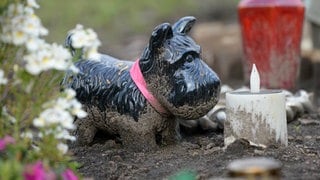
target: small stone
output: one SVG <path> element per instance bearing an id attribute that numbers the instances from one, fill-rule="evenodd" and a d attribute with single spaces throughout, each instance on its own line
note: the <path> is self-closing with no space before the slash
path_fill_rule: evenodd
<path id="1" fill-rule="evenodd" d="M 189 142 L 183 142 L 180 144 L 184 147 L 187 147 L 185 148 L 190 150 L 193 149 L 199 149 L 200 147 L 200 145 L 191 143 Z"/>
<path id="2" fill-rule="evenodd" d="M 113 172 L 111 173 L 116 172 L 117 168 L 117 163 L 116 163 L 113 161 L 109 161 L 107 166 L 109 167 L 110 172 Z"/>
<path id="3" fill-rule="evenodd" d="M 300 157 L 294 157 L 293 159 L 296 161 L 300 161 Z"/>
<path id="4" fill-rule="evenodd" d="M 303 139 L 302 136 L 297 136 L 295 140 L 297 143 L 303 143 Z"/>
<path id="5" fill-rule="evenodd" d="M 300 119 L 298 120 L 301 124 L 302 125 L 316 125 L 320 124 L 320 121 L 311 119 Z"/>
<path id="6" fill-rule="evenodd" d="M 264 153 L 264 151 L 255 149 L 254 152 L 255 154 L 259 155 L 263 155 Z"/>
<path id="7" fill-rule="evenodd" d="M 144 167 L 142 168 L 140 168 L 139 171 L 143 173 L 145 173 L 149 172 L 149 169 Z"/>
<path id="8" fill-rule="evenodd" d="M 309 140 L 312 139 L 312 136 L 308 135 L 309 136 L 305 136 L 304 138 Z"/>
<path id="9" fill-rule="evenodd" d="M 200 154 L 198 152 L 194 152 L 193 151 L 192 156 L 196 156 Z"/>
<path id="10" fill-rule="evenodd" d="M 122 161 L 124 160 L 120 157 L 122 156 L 116 155 L 114 156 L 113 156 L 112 160 L 116 161 L 117 162 Z"/>
<path id="11" fill-rule="evenodd" d="M 222 149 L 219 147 L 214 147 L 210 149 L 209 149 L 205 151 L 204 150 L 204 155 L 212 154 L 213 153 Z"/>
<path id="12" fill-rule="evenodd" d="M 205 149 L 207 150 L 212 148 L 216 145 L 213 143 L 209 143 L 206 147 Z"/>
<path id="13" fill-rule="evenodd" d="M 104 156 L 108 156 L 112 154 L 114 152 L 111 150 L 107 150 L 101 153 L 103 154 L 101 154 L 104 158 Z"/>
<path id="14" fill-rule="evenodd" d="M 290 141 L 294 140 L 294 137 L 290 135 L 288 137 L 288 141 Z"/>
<path id="15" fill-rule="evenodd" d="M 144 153 L 142 152 L 138 153 L 134 153 L 134 156 L 137 157 L 143 157 L 144 155 Z"/>
<path id="16" fill-rule="evenodd" d="M 295 145 L 297 148 L 303 148 L 303 145 L 299 144 Z"/>

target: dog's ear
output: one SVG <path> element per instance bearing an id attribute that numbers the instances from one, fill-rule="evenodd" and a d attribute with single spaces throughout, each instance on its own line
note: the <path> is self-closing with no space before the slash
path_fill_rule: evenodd
<path id="1" fill-rule="evenodd" d="M 173 28 L 173 31 L 177 33 L 186 34 L 190 31 L 196 20 L 196 18 L 192 16 L 187 16 L 185 17 L 184 17 L 179 20 L 174 24 L 172 30 Z"/>
<path id="2" fill-rule="evenodd" d="M 164 23 L 162 24 L 157 26 L 152 33 L 149 43 L 149 48 L 154 49 L 161 47 L 165 40 L 169 39 L 173 37 L 173 32 L 170 24 L 168 23 Z"/>

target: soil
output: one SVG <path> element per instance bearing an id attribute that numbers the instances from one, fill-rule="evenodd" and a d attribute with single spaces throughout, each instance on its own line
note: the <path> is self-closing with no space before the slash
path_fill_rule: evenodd
<path id="1" fill-rule="evenodd" d="M 288 124 L 288 147 L 275 146 L 276 145 L 265 148 L 250 146 L 245 140 L 239 140 L 225 148 L 223 135 L 223 131 L 211 131 L 189 134 L 184 134 L 181 140 L 174 145 L 160 147 L 158 150 L 149 152 L 134 152 L 121 146 L 122 145 L 113 140 L 107 140 L 97 137 L 95 142 L 92 146 L 79 147 L 72 149 L 76 159 L 82 165 L 79 170 L 83 177 L 95 179 L 167 179 L 180 172 L 188 170 L 196 174 L 196 179 L 219 179 L 228 177 L 227 165 L 234 160 L 243 158 L 254 157 L 263 157 L 272 158 L 281 162 L 281 179 L 320 179 L 320 113 L 306 114 Z"/>

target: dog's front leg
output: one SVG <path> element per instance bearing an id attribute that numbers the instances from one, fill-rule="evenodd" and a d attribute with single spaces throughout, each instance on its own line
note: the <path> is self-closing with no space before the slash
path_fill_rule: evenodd
<path id="1" fill-rule="evenodd" d="M 131 150 L 136 151 L 147 151 L 154 150 L 158 149 L 158 146 L 156 142 L 155 134 L 153 130 L 149 128 L 148 129 L 144 129 L 143 127 L 136 125 L 138 126 L 132 126 L 125 128 L 122 130 L 121 130 L 119 134 L 120 134 L 121 140 L 124 146 L 125 147 Z"/>
<path id="2" fill-rule="evenodd" d="M 174 119 L 172 118 L 168 119 L 163 119 L 163 121 L 164 121 L 162 126 L 160 129 L 159 133 L 156 134 L 157 142 L 157 144 L 166 145 L 173 144 L 177 142 L 177 141 L 181 139 L 180 131 L 178 122 Z"/>

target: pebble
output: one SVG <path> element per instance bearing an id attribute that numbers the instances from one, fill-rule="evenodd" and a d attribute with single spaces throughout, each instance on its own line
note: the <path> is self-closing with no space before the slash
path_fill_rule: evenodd
<path id="1" fill-rule="evenodd" d="M 213 143 L 209 143 L 206 147 L 205 149 L 207 150 L 212 148 L 216 145 Z"/>
<path id="2" fill-rule="evenodd" d="M 312 136 L 308 135 L 309 136 L 305 136 L 305 139 L 309 139 L 308 140 L 312 139 Z"/>
<path id="3" fill-rule="evenodd" d="M 303 137 L 301 136 L 297 136 L 295 140 L 297 143 L 302 143 L 303 141 Z"/>
<path id="4" fill-rule="evenodd" d="M 320 122 L 318 120 L 308 119 L 301 119 L 297 120 L 302 124 L 300 125 L 316 125 L 320 124 Z"/>
<path id="5" fill-rule="evenodd" d="M 141 153 L 134 153 L 134 157 L 143 157 L 145 155 L 142 151 Z"/>
<path id="6" fill-rule="evenodd" d="M 139 171 L 143 173 L 146 173 L 150 171 L 148 168 L 143 168 L 145 167 L 139 169 Z"/>
<path id="7" fill-rule="evenodd" d="M 296 148 L 303 148 L 303 145 L 298 144 L 294 146 L 298 147 Z"/>
<path id="8" fill-rule="evenodd" d="M 214 147 L 210 149 L 209 149 L 205 151 L 204 150 L 204 155 L 212 154 L 213 153 L 218 151 L 222 149 L 219 147 Z"/>
<path id="9" fill-rule="evenodd" d="M 117 162 L 122 161 L 124 160 L 120 157 L 122 156 L 116 155 L 114 156 L 113 156 L 112 160 L 116 161 Z"/>
<path id="10" fill-rule="evenodd" d="M 112 154 L 112 150 L 105 150 L 107 151 L 103 151 L 105 152 L 100 155 L 104 156 L 107 156 L 111 154 Z"/>
<path id="11" fill-rule="evenodd" d="M 294 140 L 294 137 L 290 135 L 288 137 L 288 141 L 290 141 Z"/>
<path id="12" fill-rule="evenodd" d="M 193 151 L 192 156 L 196 156 L 200 154 L 198 152 L 194 152 Z"/>
<path id="13" fill-rule="evenodd" d="M 255 149 L 254 152 L 255 154 L 259 155 L 263 155 L 264 153 L 264 151 Z"/>
<path id="14" fill-rule="evenodd" d="M 300 157 L 294 157 L 294 160 L 299 161 L 300 159 Z"/>
<path id="15" fill-rule="evenodd" d="M 200 145 L 191 143 L 189 142 L 182 142 L 181 144 L 182 146 L 187 148 L 188 149 L 199 149 L 200 147 Z"/>
<path id="16" fill-rule="evenodd" d="M 115 172 L 117 169 L 117 164 L 113 161 L 109 161 L 107 166 L 109 167 L 110 172 Z"/>

